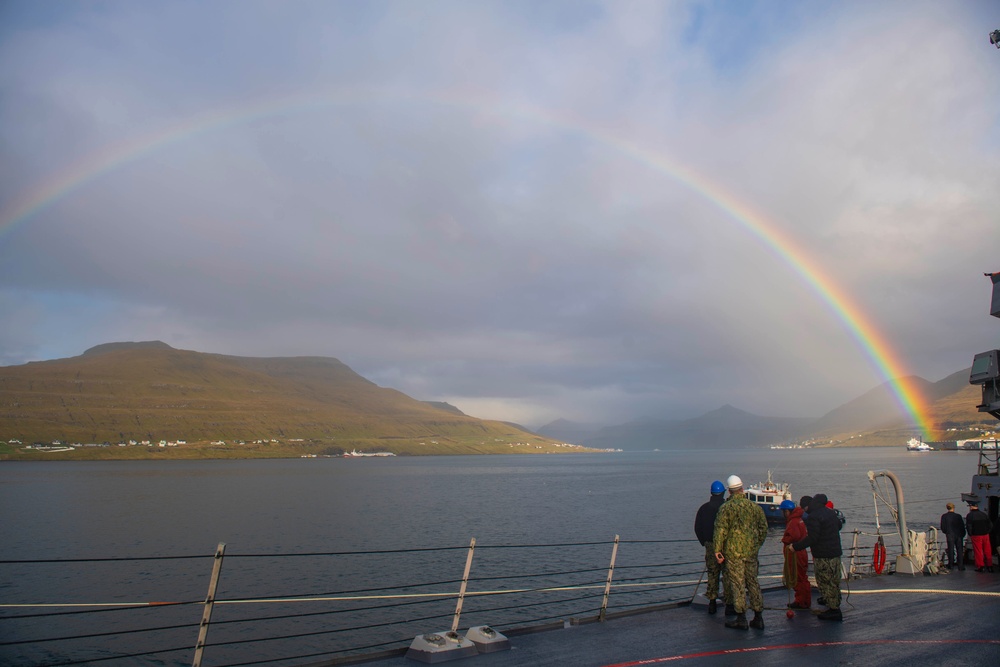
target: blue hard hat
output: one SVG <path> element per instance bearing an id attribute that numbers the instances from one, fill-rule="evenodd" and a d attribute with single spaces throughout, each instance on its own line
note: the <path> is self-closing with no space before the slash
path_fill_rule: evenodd
<path id="1" fill-rule="evenodd" d="M 717 495 L 725 493 L 725 487 L 721 481 L 716 480 L 712 483 L 711 488 L 711 492 L 713 495 Z"/>
<path id="2" fill-rule="evenodd" d="M 786 510 L 793 511 L 796 507 L 795 503 L 791 500 L 786 499 L 781 502 L 779 506 L 780 510 Z"/>

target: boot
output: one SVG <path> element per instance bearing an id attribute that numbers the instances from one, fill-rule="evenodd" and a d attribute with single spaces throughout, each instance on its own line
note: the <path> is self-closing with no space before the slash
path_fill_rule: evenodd
<path id="1" fill-rule="evenodd" d="M 734 605 L 730 604 L 725 604 L 725 616 L 735 616 L 737 612 L 735 610 Z"/>
<path id="2" fill-rule="evenodd" d="M 746 617 L 744 613 L 740 613 L 736 615 L 736 618 L 731 621 L 727 621 L 724 625 L 728 628 L 747 630 L 749 626 Z"/>
<path id="3" fill-rule="evenodd" d="M 831 608 L 824 611 L 818 614 L 817 618 L 821 620 L 842 621 L 843 619 L 841 610 L 839 608 L 835 609 Z"/>
<path id="4" fill-rule="evenodd" d="M 764 629 L 764 623 L 762 613 L 758 611 L 754 611 L 754 618 L 749 622 L 749 626 L 758 629 Z"/>
<path id="5" fill-rule="evenodd" d="M 711 599 L 708 604 L 708 614 L 712 615 L 716 614 L 717 610 L 717 599 Z"/>

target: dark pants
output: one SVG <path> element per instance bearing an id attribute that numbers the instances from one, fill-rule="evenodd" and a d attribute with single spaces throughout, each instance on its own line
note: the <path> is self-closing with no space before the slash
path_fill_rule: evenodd
<path id="1" fill-rule="evenodd" d="M 946 551 L 948 567 L 954 569 L 956 562 L 958 563 L 959 568 L 964 569 L 964 538 L 951 534 L 946 534 L 947 542 Z"/>

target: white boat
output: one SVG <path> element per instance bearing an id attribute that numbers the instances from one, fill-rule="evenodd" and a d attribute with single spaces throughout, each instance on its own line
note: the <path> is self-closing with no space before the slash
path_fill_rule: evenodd
<path id="1" fill-rule="evenodd" d="M 916 438 L 912 438 L 907 442 L 906 447 L 907 451 L 926 452 L 933 451 L 931 447 L 927 444 L 922 441 Z"/>
<path id="2" fill-rule="evenodd" d="M 769 469 L 766 482 L 755 484 L 746 488 L 745 493 L 747 498 L 761 506 L 769 523 L 783 523 L 785 519 L 779 506 L 783 500 L 792 500 L 789 484 L 785 483 L 777 484 L 772 481 L 771 473 Z"/>

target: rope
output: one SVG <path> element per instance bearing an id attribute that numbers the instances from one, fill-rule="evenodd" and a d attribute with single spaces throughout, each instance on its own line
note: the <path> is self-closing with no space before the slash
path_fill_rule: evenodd
<path id="1" fill-rule="evenodd" d="M 1000 597 L 1000 592 L 988 591 L 964 591 L 937 589 L 880 589 L 858 590 L 853 591 L 853 594 L 858 595 L 897 593 L 930 594 L 950 595 L 961 596 Z"/>

